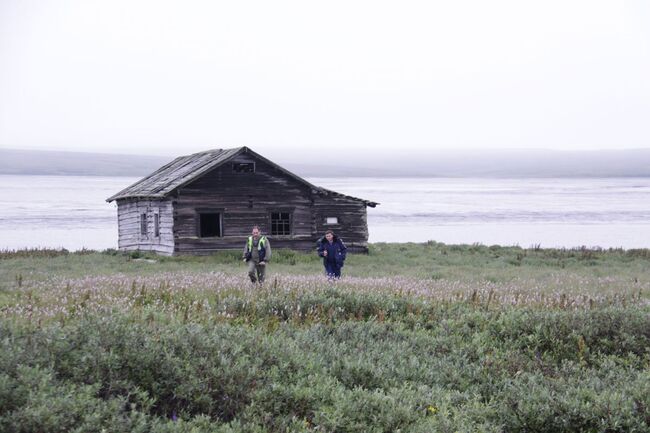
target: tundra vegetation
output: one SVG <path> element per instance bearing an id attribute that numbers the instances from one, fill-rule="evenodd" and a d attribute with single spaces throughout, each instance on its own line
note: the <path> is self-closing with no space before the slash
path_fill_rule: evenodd
<path id="1" fill-rule="evenodd" d="M 202 257 L 160 257 L 137 253 L 42 250 L 0 251 L 0 431 L 31 432 L 492 432 L 650 432 L 650 250 L 547 249 L 472 245 L 455 246 L 431 242 L 424 244 L 373 244 L 368 255 L 350 255 L 341 280 L 330 284 L 322 274 L 322 264 L 315 255 L 276 250 L 265 287 L 250 285 L 238 252 Z"/>

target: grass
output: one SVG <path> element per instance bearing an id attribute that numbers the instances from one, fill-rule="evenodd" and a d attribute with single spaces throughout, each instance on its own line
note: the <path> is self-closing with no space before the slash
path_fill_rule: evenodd
<path id="1" fill-rule="evenodd" d="M 424 244 L 372 244 L 368 255 L 350 255 L 343 270 L 345 275 L 359 277 L 382 277 L 398 275 L 422 279 L 445 279 L 463 282 L 488 281 L 505 283 L 521 278 L 529 278 L 541 281 L 556 278 L 558 274 L 572 279 L 610 277 L 625 281 L 650 282 L 650 274 L 647 270 L 650 259 L 650 250 L 543 249 L 474 245 L 450 245 L 431 242 Z M 183 256 L 179 257 L 165 257 L 143 254 L 121 254 L 111 250 L 103 252 L 84 251 L 72 253 L 49 250 L 0 251 L 0 289 L 12 287 L 14 280 L 21 275 L 25 280 L 42 281 L 52 275 L 73 278 L 89 275 L 110 275 L 116 273 L 131 275 L 152 275 L 161 272 L 222 272 L 228 274 L 245 273 L 245 267 L 239 259 L 240 252 L 226 252 L 204 257 Z M 319 274 L 322 269 L 321 260 L 314 254 L 275 250 L 270 270 L 274 274 L 308 275 Z M 156 260 L 152 264 L 138 258 Z"/>
<path id="2" fill-rule="evenodd" d="M 641 432 L 650 430 L 650 255 L 647 250 L 561 250 L 473 245 L 429 244 L 373 244 L 368 255 L 349 255 L 341 282 L 329 283 L 322 274 L 322 264 L 315 255 L 275 250 L 265 287 L 251 286 L 237 252 L 204 257 L 162 257 L 106 251 L 73 253 L 49 250 L 0 252 L 0 431 L 349 432 L 592 432 Z"/>

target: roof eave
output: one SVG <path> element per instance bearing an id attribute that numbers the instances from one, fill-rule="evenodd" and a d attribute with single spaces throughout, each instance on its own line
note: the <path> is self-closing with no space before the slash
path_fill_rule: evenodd
<path id="1" fill-rule="evenodd" d="M 375 207 L 381 203 L 371 201 L 348 195 L 324 188 L 319 188 L 320 193 L 326 196 L 331 195 L 341 197 L 349 200 L 361 202 L 370 207 Z"/>
<path id="2" fill-rule="evenodd" d="M 165 194 L 163 195 L 126 195 L 122 196 L 118 195 L 110 197 L 111 198 L 106 199 L 106 202 L 110 203 L 113 201 L 129 199 L 146 200 L 144 199 L 157 200 L 161 200 L 166 198 L 169 194 Z"/>

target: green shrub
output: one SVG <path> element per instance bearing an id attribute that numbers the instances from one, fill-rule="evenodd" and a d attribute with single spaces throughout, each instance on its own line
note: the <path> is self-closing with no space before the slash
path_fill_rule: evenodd
<path id="1" fill-rule="evenodd" d="M 414 431 L 559 432 L 566 431 L 646 431 L 649 425 L 650 389 L 649 317 L 647 308 L 608 308 L 579 311 L 553 311 L 518 308 L 488 311 L 463 304 L 441 305 L 410 314 L 406 304 L 395 303 L 389 320 L 381 322 L 371 315 L 381 300 L 358 298 L 333 289 L 325 298 L 310 300 L 342 312 L 339 320 L 305 323 L 294 318 L 256 324 L 159 322 L 139 315 L 82 317 L 63 326 L 54 324 L 43 328 L 3 321 L 0 327 L 0 431 L 151 431 L 278 432 L 301 431 L 375 432 Z M 278 293 L 266 306 L 291 301 Z M 362 313 L 348 317 L 346 311 Z"/>

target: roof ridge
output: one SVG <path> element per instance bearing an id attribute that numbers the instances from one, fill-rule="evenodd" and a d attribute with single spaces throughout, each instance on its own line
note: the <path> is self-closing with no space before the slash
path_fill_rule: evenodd
<path id="1" fill-rule="evenodd" d="M 221 152 L 232 151 L 238 150 L 237 151 L 244 149 L 247 146 L 238 146 L 240 147 L 228 148 L 222 148 L 210 149 L 181 156 L 182 157 L 187 157 L 205 154 L 216 152 L 223 153 Z"/>

